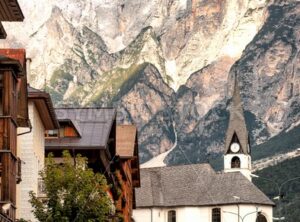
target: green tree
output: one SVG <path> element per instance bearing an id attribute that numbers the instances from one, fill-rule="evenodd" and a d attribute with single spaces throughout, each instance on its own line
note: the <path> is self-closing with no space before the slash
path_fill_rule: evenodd
<path id="1" fill-rule="evenodd" d="M 46 222 L 52 222 L 56 221 L 65 222 L 90 222 L 107 221 L 107 218 L 112 208 L 112 204 L 107 194 L 108 187 L 105 177 L 98 173 L 94 173 L 92 169 L 88 168 L 86 158 L 79 156 L 72 158 L 68 151 L 63 151 L 63 162 L 60 164 L 55 163 L 53 156 L 51 154 L 46 158 L 45 169 L 40 174 L 44 182 L 45 192 L 47 198 L 42 199 L 37 197 L 34 192 L 30 192 L 30 202 L 34 209 L 33 212 L 35 216 L 39 221 Z"/>

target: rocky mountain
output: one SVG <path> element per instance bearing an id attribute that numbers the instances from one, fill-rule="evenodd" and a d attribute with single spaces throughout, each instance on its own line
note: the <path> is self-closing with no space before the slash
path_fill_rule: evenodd
<path id="1" fill-rule="evenodd" d="M 36 0 L 29 1 L 19 0 L 26 18 L 24 24 L 4 24 L 11 35 L 0 46 L 25 47 L 32 60 L 29 79 L 32 85 L 49 91 L 57 106 L 67 105 L 78 106 L 114 106 L 118 108 L 120 122 L 131 122 L 137 124 L 139 132 L 141 163 L 151 158 L 171 149 L 163 162 L 170 164 L 201 162 L 220 156 L 222 151 L 228 118 L 228 107 L 234 75 L 238 78 L 244 103 L 245 114 L 254 150 L 258 150 L 275 137 L 292 131 L 300 123 L 299 110 L 299 69 L 300 4 L 296 1 L 242 0 L 238 1 L 200 0 L 111 1 L 79 0 L 48 0 L 43 2 Z"/>

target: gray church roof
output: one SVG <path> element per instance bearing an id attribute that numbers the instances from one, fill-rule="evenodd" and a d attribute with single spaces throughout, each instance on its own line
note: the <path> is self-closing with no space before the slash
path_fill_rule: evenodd
<path id="1" fill-rule="evenodd" d="M 216 173 L 209 164 L 194 164 L 188 165 L 167 167 L 145 168 L 140 171 L 141 179 L 141 187 L 135 189 L 136 195 L 136 208 L 149 207 L 164 207 L 187 206 L 207 206 L 231 204 L 244 203 L 267 205 L 273 205 L 275 204 L 262 192 L 258 188 L 239 172 L 231 173 Z M 239 199 L 233 197 L 235 196 L 239 197 Z"/>
<path id="2" fill-rule="evenodd" d="M 250 153 L 250 149 L 248 149 L 248 143 L 249 145 L 248 137 L 248 133 L 244 116 L 241 97 L 237 79 L 237 76 L 235 76 L 235 79 L 233 92 L 230 110 L 230 117 L 227 131 L 226 135 L 225 148 L 225 153 L 227 153 L 230 148 L 231 141 L 233 137 L 233 136 L 235 132 L 239 140 L 241 147 L 242 150 L 244 154 Z"/>

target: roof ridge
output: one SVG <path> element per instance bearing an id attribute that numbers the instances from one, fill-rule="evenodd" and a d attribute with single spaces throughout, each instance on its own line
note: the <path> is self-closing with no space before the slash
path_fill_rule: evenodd
<path id="1" fill-rule="evenodd" d="M 205 165 L 212 169 L 213 170 L 214 170 L 210 164 L 208 163 L 194 163 L 190 164 L 184 164 L 180 165 L 166 166 L 149 167 L 145 168 L 141 168 L 141 170 L 149 170 L 154 169 L 165 168 L 163 169 L 169 168 L 167 169 L 182 167 L 198 166 L 202 165 L 205 166 Z"/>
<path id="2" fill-rule="evenodd" d="M 55 107 L 55 111 L 57 109 L 117 109 L 114 107 Z"/>

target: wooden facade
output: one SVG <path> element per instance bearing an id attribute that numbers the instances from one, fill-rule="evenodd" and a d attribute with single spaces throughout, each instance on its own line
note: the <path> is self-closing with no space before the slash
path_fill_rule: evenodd
<path id="1" fill-rule="evenodd" d="M 17 127 L 21 126 L 25 127 L 29 126 L 27 107 L 27 100 L 21 102 L 19 98 L 21 95 L 21 91 L 25 91 L 27 90 L 22 88 L 28 84 L 21 81 L 26 81 L 26 74 L 25 63 L 21 64 L 25 59 L 25 51 L 14 49 L 10 50 L 0 51 L 0 176 L 1 180 L 0 191 L 0 214 L 2 214 L 1 218 L 6 218 L 6 221 L 15 221 L 16 201 L 16 184 L 21 181 L 21 161 L 17 156 Z M 24 58 L 19 60 L 12 59 L 16 54 Z M 4 219 L 0 221 L 5 221 Z"/>
<path id="2" fill-rule="evenodd" d="M 116 132 L 116 152 L 118 159 L 116 162 L 118 170 L 116 172 L 116 176 L 120 185 L 122 192 L 117 202 L 117 211 L 124 216 L 123 217 L 124 222 L 132 222 L 132 212 L 135 207 L 135 197 L 134 188 L 140 187 L 139 159 L 138 156 L 138 139 L 137 130 L 134 125 L 118 125 Z"/>
<path id="3" fill-rule="evenodd" d="M 54 136 L 46 138 L 46 146 L 45 150 L 47 155 L 51 152 L 57 160 L 59 162 L 63 150 L 69 150 L 71 155 L 75 156 L 78 154 L 87 157 L 89 167 L 95 171 L 105 175 L 107 181 L 111 186 L 108 192 L 116 206 L 116 214 L 111 215 L 111 221 L 119 221 L 115 218 L 119 216 L 123 217 L 125 222 L 131 222 L 132 210 L 135 206 L 134 187 L 140 187 L 139 170 L 138 148 L 137 137 L 137 129 L 133 126 L 116 126 L 116 113 L 114 109 L 88 108 L 62 108 L 56 110 L 57 117 L 60 125 L 60 130 Z"/>

